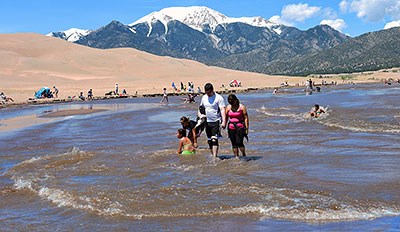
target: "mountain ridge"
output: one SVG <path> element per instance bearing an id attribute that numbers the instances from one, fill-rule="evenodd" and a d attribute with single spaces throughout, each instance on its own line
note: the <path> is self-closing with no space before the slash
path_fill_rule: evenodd
<path id="1" fill-rule="evenodd" d="M 303 56 L 307 59 L 317 59 L 315 54 L 327 50 L 338 48 L 347 41 L 356 40 L 338 31 L 327 25 L 319 25 L 304 31 L 295 28 L 273 23 L 261 17 L 253 17 L 231 18 L 209 8 L 205 7 L 173 7 L 160 10 L 147 15 L 132 23 L 127 25 L 114 21 L 98 29 L 80 37 L 75 43 L 87 46 L 104 49 L 123 47 L 131 47 L 157 55 L 196 60 L 208 65 L 212 65 L 237 70 L 247 71 L 270 74 L 299 75 L 304 75 L 315 71 L 322 72 L 311 68 L 307 68 L 307 62 L 301 62 Z M 361 66 L 367 69 L 377 70 L 383 67 L 388 67 L 399 62 L 391 61 L 390 64 L 378 56 L 384 52 L 381 48 L 376 59 L 381 63 L 371 62 L 372 67 Z M 325 68 L 336 73 L 343 70 L 354 71 L 360 71 L 359 67 L 349 68 Z M 357 43 L 352 43 L 354 47 L 347 47 L 347 49 L 357 52 Z M 289 61 L 305 67 L 295 67 L 287 62 Z M 334 61 L 324 61 L 323 63 L 335 65 Z M 382 45 L 385 39 L 379 37 Z M 365 48 L 369 44 L 363 44 Z M 338 61 L 343 58 L 337 57 Z M 379 50 L 378 46 L 374 49 Z"/>

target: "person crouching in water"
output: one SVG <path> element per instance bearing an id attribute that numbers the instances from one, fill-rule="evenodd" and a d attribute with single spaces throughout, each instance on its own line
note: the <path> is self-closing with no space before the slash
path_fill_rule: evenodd
<path id="1" fill-rule="evenodd" d="M 186 134 L 186 130 L 188 130 L 189 131 L 187 135 L 187 136 L 192 142 L 195 148 L 197 148 L 198 147 L 197 142 L 196 122 L 192 120 L 191 121 L 188 117 L 182 116 L 180 120 L 181 126 L 182 124 L 182 129 L 184 129 Z"/>
<path id="2" fill-rule="evenodd" d="M 310 112 L 311 113 L 309 113 L 311 117 L 317 118 L 323 113 L 325 113 L 325 111 L 321 108 L 320 107 L 318 104 L 315 104 L 313 108 Z"/>
<path id="3" fill-rule="evenodd" d="M 179 154 L 186 155 L 190 155 L 195 154 L 195 149 L 190 139 L 186 137 L 186 130 L 182 129 L 178 129 L 177 138 L 181 139 L 179 140 L 178 153 Z"/>
<path id="4" fill-rule="evenodd" d="M 226 109 L 226 117 L 228 120 L 228 133 L 232 146 L 233 153 L 237 158 L 239 155 L 239 148 L 243 156 L 246 156 L 245 148 L 244 143 L 244 138 L 248 139 L 247 134 L 248 136 L 249 124 L 249 119 L 246 107 L 240 103 L 239 99 L 233 94 L 228 95 L 228 102 L 229 104 Z"/>

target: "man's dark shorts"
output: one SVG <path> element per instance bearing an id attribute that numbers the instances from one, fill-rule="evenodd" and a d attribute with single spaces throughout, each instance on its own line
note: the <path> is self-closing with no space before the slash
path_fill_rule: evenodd
<path id="1" fill-rule="evenodd" d="M 216 122 L 207 122 L 206 127 L 206 132 L 208 140 L 214 139 L 218 139 L 218 138 L 220 135 L 220 122 L 218 121 Z"/>

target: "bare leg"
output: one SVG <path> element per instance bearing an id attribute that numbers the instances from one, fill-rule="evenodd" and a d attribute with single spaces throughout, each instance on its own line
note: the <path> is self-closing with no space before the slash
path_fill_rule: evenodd
<path id="1" fill-rule="evenodd" d="M 245 147 L 239 147 L 240 150 L 242 154 L 242 156 L 246 156 Z"/>
<path id="2" fill-rule="evenodd" d="M 239 156 L 239 152 L 238 148 L 232 148 L 233 153 L 235 157 L 238 157 Z"/>
<path id="3" fill-rule="evenodd" d="M 212 147 L 211 151 L 213 156 L 216 157 L 218 156 L 218 146 L 212 146 Z"/>

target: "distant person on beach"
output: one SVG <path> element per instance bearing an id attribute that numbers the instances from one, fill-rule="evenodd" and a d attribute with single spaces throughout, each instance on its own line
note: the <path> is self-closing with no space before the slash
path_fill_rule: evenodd
<path id="1" fill-rule="evenodd" d="M 273 94 L 277 94 L 278 92 L 278 88 L 274 88 L 273 92 L 271 93 Z"/>
<path id="2" fill-rule="evenodd" d="M 87 99 L 89 100 L 93 100 L 93 93 L 92 89 L 89 89 L 87 95 Z"/>
<path id="3" fill-rule="evenodd" d="M 123 89 L 122 93 L 123 95 L 127 95 L 127 93 L 126 89 Z"/>
<path id="4" fill-rule="evenodd" d="M 321 114 L 326 112 L 321 108 L 319 108 L 321 107 L 317 104 L 316 103 L 309 113 L 310 116 L 314 118 L 316 118 L 320 117 Z"/>
<path id="5" fill-rule="evenodd" d="M 249 124 L 249 119 L 246 107 L 242 103 L 241 105 L 239 100 L 235 94 L 230 94 L 228 97 L 228 101 L 229 105 L 226 108 L 226 116 L 228 120 L 228 133 L 232 146 L 232 150 L 235 156 L 235 157 L 239 157 L 239 149 L 242 154 L 242 156 L 246 156 L 245 148 L 244 143 L 244 138 L 248 139 L 247 134 L 248 136 Z"/>
<path id="6" fill-rule="evenodd" d="M 202 94 L 201 88 L 199 86 L 197 89 L 197 93 L 200 94 Z"/>
<path id="7" fill-rule="evenodd" d="M 178 90 L 174 82 L 173 81 L 171 85 L 173 90 L 176 91 Z"/>
<path id="8" fill-rule="evenodd" d="M 225 130 L 226 125 L 225 102 L 222 96 L 214 92 L 214 88 L 211 83 L 207 83 L 204 88 L 206 94 L 202 97 L 201 101 L 200 106 L 204 106 L 207 119 L 206 127 L 206 131 L 209 147 L 211 152 L 214 157 L 218 157 L 218 150 L 219 146 L 218 139 L 220 136 L 220 126 Z"/>
<path id="9" fill-rule="evenodd" d="M 119 91 L 118 83 L 115 83 L 115 95 L 118 95 L 119 94 L 118 90 Z"/>
<path id="10" fill-rule="evenodd" d="M 177 138 L 181 139 L 179 141 L 179 143 L 177 152 L 178 154 L 187 155 L 191 155 L 195 154 L 195 149 L 190 139 L 186 137 L 186 130 L 182 129 L 178 129 Z"/>
<path id="11" fill-rule="evenodd" d="M 80 100 L 85 101 L 85 96 L 84 98 L 83 92 L 80 92 L 79 99 L 82 99 Z"/>
<path id="12" fill-rule="evenodd" d="M 180 99 L 184 101 L 184 103 L 194 103 L 195 101 L 195 97 L 198 95 L 194 93 L 190 93 L 190 91 L 187 95 L 187 98 L 182 98 Z"/>
<path id="13" fill-rule="evenodd" d="M 1 103 L 10 102 L 8 101 L 14 102 L 14 100 L 10 97 L 6 96 L 2 91 L 0 94 L 0 99 Z"/>
<path id="14" fill-rule="evenodd" d="M 311 79 L 308 79 L 306 83 L 306 90 L 304 91 L 309 92 L 313 91 L 313 83 Z"/>
<path id="15" fill-rule="evenodd" d="M 53 86 L 54 91 L 53 94 L 54 92 L 54 97 L 57 98 L 58 98 L 58 96 L 59 90 L 55 87 L 57 86 Z"/>
<path id="16" fill-rule="evenodd" d="M 161 102 L 160 100 L 160 104 L 165 102 L 163 101 L 166 101 L 166 103 L 169 103 L 168 96 L 166 88 L 163 88 L 163 96 Z"/>

